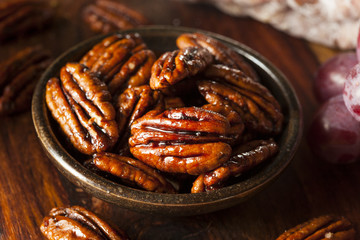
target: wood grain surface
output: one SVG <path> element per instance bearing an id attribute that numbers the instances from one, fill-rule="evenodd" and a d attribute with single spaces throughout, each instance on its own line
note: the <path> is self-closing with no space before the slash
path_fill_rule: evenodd
<path id="1" fill-rule="evenodd" d="M 244 43 L 264 56 L 280 69 L 294 86 L 303 108 L 304 126 L 304 136 L 299 148 L 291 164 L 281 176 L 266 189 L 248 200 L 232 208 L 204 215 L 188 217 L 170 217 L 144 214 L 128 210 L 105 202 L 89 195 L 69 182 L 55 168 L 50 162 L 37 139 L 30 112 L 10 117 L 0 118 L 0 239 L 43 239 L 39 227 L 43 218 L 52 207 L 75 205 L 80 205 L 94 212 L 104 219 L 127 232 L 131 239 L 147 240 L 154 239 L 224 239 L 269 240 L 274 239 L 285 230 L 310 218 L 325 214 L 344 215 L 360 229 L 360 162 L 343 166 L 331 165 L 320 161 L 311 154 L 305 137 L 315 111 L 319 105 L 315 99 L 312 88 L 313 76 L 320 63 L 332 56 L 336 51 L 312 44 L 297 38 L 293 38 L 266 25 L 247 18 L 238 18 L 227 15 L 210 6 L 201 4 L 188 4 L 180 1 L 158 0 L 135 0 L 129 1 L 121 1 L 143 13 L 153 24 L 168 25 L 177 25 L 198 28 L 218 33 Z M 40 44 L 49 49 L 55 58 L 72 46 L 94 35 L 82 20 L 81 9 L 91 1 L 85 0 L 58 0 L 59 7 L 55 21 L 42 32 L 30 34 L 15 40 L 0 44 L 0 60 L 6 59 L 25 46 Z"/>

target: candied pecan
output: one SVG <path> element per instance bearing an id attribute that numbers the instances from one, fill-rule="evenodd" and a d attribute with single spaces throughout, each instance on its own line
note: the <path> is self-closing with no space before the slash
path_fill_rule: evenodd
<path id="1" fill-rule="evenodd" d="M 167 179 L 161 175 L 158 171 L 150 167 L 139 160 L 111 153 L 99 153 L 94 155 L 92 160 L 91 160 L 90 164 L 94 166 L 101 171 L 109 173 L 114 176 L 120 179 L 124 182 L 130 185 L 134 185 L 139 187 L 148 191 L 164 193 L 175 193 L 176 191 L 173 186 L 169 183 Z"/>
<path id="2" fill-rule="evenodd" d="M 149 50 L 138 34 L 128 34 L 124 35 L 116 34 L 106 38 L 102 41 L 94 46 L 80 61 L 80 63 L 88 67 L 90 71 L 96 73 L 99 78 L 108 84 L 110 92 L 113 94 L 124 88 L 143 85 L 148 83 L 151 73 L 151 68 L 156 59 L 156 57 L 153 51 Z"/>
<path id="3" fill-rule="evenodd" d="M 224 162 L 229 158 L 231 151 L 231 146 L 225 142 L 230 140 L 226 135 L 229 128 L 229 121 L 223 116 L 214 112 L 195 107 L 190 107 L 186 108 L 179 108 L 168 110 L 161 112 L 157 110 L 151 111 L 135 121 L 131 126 L 131 132 L 132 136 L 129 140 L 130 150 L 134 156 L 145 163 L 162 171 L 177 173 L 187 173 L 193 175 L 197 175 L 215 168 Z"/>
<path id="4" fill-rule="evenodd" d="M 153 89 L 162 89 L 167 88 L 172 85 L 182 80 L 187 77 L 193 76 L 202 71 L 213 61 L 213 57 L 206 49 L 194 47 L 191 47 L 180 50 L 176 50 L 171 52 L 167 52 L 160 56 L 160 58 L 153 64 L 152 71 L 150 81 L 150 87 Z"/>
<path id="5" fill-rule="evenodd" d="M 152 50 L 144 49 L 146 50 L 141 50 L 133 54 L 121 67 L 117 74 L 115 74 L 111 81 L 108 83 L 110 91 L 114 93 L 118 91 L 125 86 L 129 88 L 139 86 L 144 84 L 148 84 L 151 74 L 151 70 L 152 66 L 156 59 L 155 55 Z"/>
<path id="6" fill-rule="evenodd" d="M 238 176 L 246 172 L 268 159 L 275 155 L 278 151 L 278 146 L 272 138 L 268 140 L 255 140 L 242 145 L 233 152 L 232 155 L 228 161 L 224 163 L 219 167 L 198 177 L 193 184 L 192 193 L 213 190 L 222 186 L 230 176 Z M 199 187 L 202 180 L 203 184 L 202 188 Z"/>
<path id="7" fill-rule="evenodd" d="M 145 25 L 150 22 L 140 13 L 120 3 L 114 1 L 104 0 L 96 0 L 95 4 L 91 4 L 86 7 L 83 12 L 84 19 L 89 25 L 91 29 L 95 32 L 104 33 L 108 33 L 113 32 L 119 30 L 130 29 L 141 25 Z"/>
<path id="8" fill-rule="evenodd" d="M 245 61 L 241 55 L 231 48 L 222 43 L 214 38 L 198 32 L 196 33 L 185 33 L 179 36 L 176 41 L 177 46 L 182 49 L 189 47 L 201 47 L 206 49 L 213 55 L 215 59 L 215 63 L 218 63 L 226 65 L 232 68 L 236 68 L 242 70 L 246 75 L 255 80 L 258 81 L 258 77 L 254 69 Z"/>
<path id="9" fill-rule="evenodd" d="M 42 0 L 6 0 L 0 2 L 0 41 L 7 40 L 14 37 L 18 37 L 24 34 L 36 29 L 38 30 L 45 26 L 53 16 L 53 8 L 50 6 L 48 1 Z"/>
<path id="10" fill-rule="evenodd" d="M 83 239 L 106 240 L 128 240 L 127 234 L 120 230 L 112 228 L 108 223 L 101 219 L 92 212 L 82 207 L 78 206 L 73 206 L 71 207 L 62 207 L 54 208 L 50 211 L 49 216 L 44 217 L 43 221 L 40 227 L 41 232 L 46 238 L 50 240 L 61 239 Z"/>
<path id="11" fill-rule="evenodd" d="M 53 78 L 48 81 L 46 88 L 46 102 L 53 116 L 76 149 L 83 153 L 88 154 L 105 151 L 112 147 L 118 139 L 118 128 L 115 119 L 115 110 L 111 102 L 111 96 L 105 84 L 98 79 L 88 71 L 81 65 L 77 63 L 68 63 L 60 71 L 61 84 L 58 78 Z"/>
<path id="12" fill-rule="evenodd" d="M 119 134 L 121 134 L 127 126 L 130 126 L 134 121 L 142 116 L 152 108 L 155 107 L 163 108 L 162 97 L 160 92 L 154 91 L 147 85 L 142 86 L 134 87 L 126 89 L 118 98 L 117 103 L 117 107 L 119 112 L 118 114 L 118 118 Z"/>
<path id="13" fill-rule="evenodd" d="M 160 92 L 151 90 L 148 85 L 143 85 L 143 86 L 128 88 L 118 97 L 116 105 L 118 110 L 117 115 L 117 121 L 119 129 L 119 135 L 122 136 L 116 147 L 115 146 L 116 151 L 122 155 L 126 155 L 129 153 L 128 140 L 130 133 L 130 125 L 137 119 L 142 116 L 148 111 L 154 109 L 163 109 L 164 105 L 162 96 Z"/>
<path id="14" fill-rule="evenodd" d="M 124 39 L 130 39 L 132 49 L 131 51 L 136 53 L 135 49 L 138 51 L 146 48 L 146 46 L 139 34 L 135 33 L 136 34 L 124 34 L 126 35 L 118 34 L 114 34 L 107 37 L 97 44 L 90 50 L 84 55 L 80 61 L 80 63 L 88 67 L 88 68 L 92 68 L 92 67 L 101 56 L 105 54 L 107 48 L 111 46 L 113 44 Z"/>
<path id="15" fill-rule="evenodd" d="M 202 106 L 202 108 L 208 110 L 216 112 L 223 115 L 224 116 L 228 119 L 230 124 L 230 128 L 227 134 L 232 137 L 230 138 L 234 140 L 230 142 L 232 143 L 230 144 L 236 144 L 240 138 L 240 137 L 244 130 L 244 124 L 242 120 L 240 115 L 229 106 L 227 105 L 216 105 L 209 104 Z"/>
<path id="16" fill-rule="evenodd" d="M 216 105 L 229 105 L 242 117 L 246 128 L 261 134 L 277 134 L 282 130 L 283 116 L 279 103 L 265 86 L 246 77 L 240 70 L 232 69 L 222 65 L 212 65 L 207 68 L 204 75 L 211 80 L 202 80 L 198 82 L 198 86 L 199 90 L 209 103 Z"/>
<path id="17" fill-rule="evenodd" d="M 338 217 L 329 215 L 325 215 L 310 220 L 304 223 L 298 225 L 286 231 L 275 240 L 322 240 L 328 239 L 345 240 L 355 240 L 356 232 L 349 220 L 343 217 Z"/>
<path id="18" fill-rule="evenodd" d="M 50 63 L 50 56 L 48 52 L 38 45 L 33 47 L 28 47 L 20 51 L 8 60 L 0 64 L 0 115 L 8 115 L 20 112 L 29 109 L 33 92 L 38 79 L 42 73 Z"/>

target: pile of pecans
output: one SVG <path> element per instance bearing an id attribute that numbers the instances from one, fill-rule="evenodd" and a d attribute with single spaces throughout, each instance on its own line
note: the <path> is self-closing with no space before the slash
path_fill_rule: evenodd
<path id="1" fill-rule="evenodd" d="M 273 138 L 282 131 L 283 115 L 278 102 L 266 87 L 261 84 L 259 77 L 254 70 L 237 52 L 215 39 L 202 33 L 186 33 L 179 36 L 176 42 L 179 49 L 164 53 L 158 57 L 147 46 L 139 34 L 114 34 L 104 39 L 84 55 L 79 62 L 70 62 L 61 68 L 59 77 L 54 77 L 49 80 L 46 87 L 46 103 L 52 115 L 73 147 L 81 153 L 89 157 L 82 163 L 90 169 L 119 183 L 151 191 L 167 193 L 186 192 L 196 193 L 213 190 L 229 184 L 229 179 L 236 177 L 275 155 L 278 151 L 278 146 Z"/>

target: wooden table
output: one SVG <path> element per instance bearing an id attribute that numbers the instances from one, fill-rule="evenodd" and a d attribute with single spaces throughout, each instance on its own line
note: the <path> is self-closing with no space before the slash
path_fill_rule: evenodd
<path id="1" fill-rule="evenodd" d="M 120 208 L 91 196 L 75 186 L 62 176 L 50 162 L 41 147 L 34 130 L 30 111 L 11 117 L 0 118 L 0 239 L 42 239 L 39 227 L 44 216 L 55 206 L 81 205 L 93 211 L 106 220 L 126 231 L 131 239 L 249 239 L 253 240 L 274 239 L 285 230 L 306 220 L 324 214 L 345 215 L 356 225 L 360 227 L 360 163 L 342 166 L 331 165 L 320 161 L 313 156 L 304 137 L 298 151 L 290 165 L 280 177 L 266 189 L 248 200 L 232 208 L 200 216 L 186 217 L 170 217 L 149 215 Z M 140 0 L 122 1 L 144 13 L 154 24 L 183 26 L 204 29 L 230 37 L 249 46 L 266 57 L 285 74 L 296 90 L 303 108 L 304 126 L 304 136 L 306 136 L 312 117 L 319 105 L 315 99 L 312 88 L 313 76 L 320 63 L 335 53 L 335 51 L 309 43 L 303 40 L 291 37 L 266 25 L 247 18 L 238 18 L 229 16 L 210 6 L 198 4 L 192 5 L 178 1 L 158 0 L 146 1 Z M 59 13 L 54 23 L 41 33 L 35 33 L 24 38 L 9 42 L 0 45 L 0 61 L 7 58 L 23 47 L 39 43 L 51 50 L 55 57 L 73 45 L 94 35 L 82 20 L 81 9 L 89 2 L 85 0 L 60 0 L 59 5 Z"/>

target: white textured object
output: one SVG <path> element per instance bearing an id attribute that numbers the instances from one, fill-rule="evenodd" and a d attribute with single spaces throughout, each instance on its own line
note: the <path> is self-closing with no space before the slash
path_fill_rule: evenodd
<path id="1" fill-rule="evenodd" d="M 191 0 L 191 2 L 207 2 L 213 4 L 225 12 L 235 16 L 249 16 L 259 21 L 270 24 L 279 30 L 284 31 L 294 36 L 305 38 L 305 39 L 332 47 L 343 49 L 348 49 L 355 48 L 360 25 L 360 0 Z"/>

